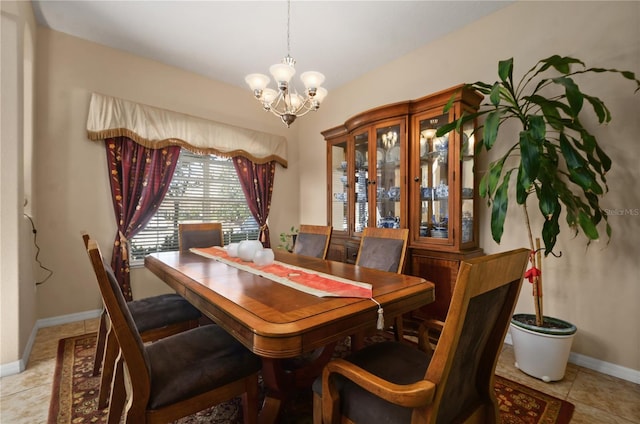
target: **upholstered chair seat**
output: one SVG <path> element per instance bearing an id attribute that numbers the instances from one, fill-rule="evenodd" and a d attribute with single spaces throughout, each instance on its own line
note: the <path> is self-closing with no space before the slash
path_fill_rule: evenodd
<path id="1" fill-rule="evenodd" d="M 257 373 L 261 367 L 260 359 L 245 348 L 228 333 L 217 325 L 208 325 L 199 328 L 195 331 L 188 331 L 163 339 L 161 343 L 153 343 L 146 346 L 145 350 L 148 360 L 152 384 L 148 408 L 157 409 L 190 398 L 241 379 L 248 374 Z"/>
<path id="2" fill-rule="evenodd" d="M 348 361 L 388 382 L 400 385 L 405 385 L 417 382 L 422 380 L 432 357 L 432 352 L 424 352 L 407 344 L 392 342 L 381 342 L 360 350 L 349 356 Z M 341 396 L 341 407 L 342 415 L 357 423 L 409 423 L 411 419 L 412 409 L 393 404 L 382 399 L 363 389 L 340 375 L 335 375 L 335 385 Z M 313 385 L 313 390 L 316 395 L 322 397 L 322 380 L 317 378 Z"/>
<path id="3" fill-rule="evenodd" d="M 139 332 L 143 333 L 155 329 L 166 327 L 175 323 L 193 320 L 198 320 L 201 316 L 200 311 L 194 307 L 179 294 L 171 293 L 131 301 L 127 303 Z"/>

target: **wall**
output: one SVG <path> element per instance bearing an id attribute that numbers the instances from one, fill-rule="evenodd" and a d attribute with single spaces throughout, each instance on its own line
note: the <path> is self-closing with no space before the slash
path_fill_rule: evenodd
<path id="1" fill-rule="evenodd" d="M 35 58 L 34 44 L 36 27 L 30 3 L 2 1 L 1 6 L 2 56 L 0 117 L 1 125 L 0 162 L 0 337 L 0 354 L 1 376 L 23 370 L 28 359 L 25 355 L 36 320 L 34 258 L 33 235 L 30 222 L 22 213 L 32 214 L 32 172 L 31 158 L 33 139 L 33 66 Z"/>
<path id="2" fill-rule="evenodd" d="M 103 146 L 86 140 L 85 127 L 89 95 L 94 91 L 236 125 L 286 135 L 289 141 L 290 168 L 278 168 L 271 216 L 272 242 L 277 245 L 277 234 L 298 223 L 326 223 L 325 163 L 315 158 L 325 156 L 325 144 L 320 132 L 366 109 L 391 102 L 412 99 L 462 82 L 495 79 L 497 60 L 514 56 L 518 75 L 540 58 L 557 53 L 578 56 L 590 65 L 628 69 L 640 74 L 640 2 L 601 2 L 519 2 L 386 65 L 345 86 L 332 90 L 320 110 L 297 121 L 289 132 L 273 117 L 262 112 L 247 91 L 39 27 L 36 45 L 36 117 L 34 160 L 36 164 L 34 210 L 41 249 L 40 259 L 55 271 L 53 277 L 37 289 L 38 318 L 52 317 L 99 308 L 100 302 L 80 240 L 80 230 L 89 230 L 109 257 L 115 226 L 111 208 Z M 640 318 L 636 302 L 640 295 L 636 274 L 640 247 L 633 237 L 639 233 L 640 218 L 634 215 L 612 216 L 613 241 L 586 248 L 581 240 L 573 240 L 565 230 L 558 242 L 564 258 L 546 261 L 546 312 L 572 321 L 580 327 L 573 352 L 640 371 L 640 337 L 636 325 Z M 631 96 L 631 84 L 604 77 L 587 81 L 583 85 L 607 103 L 615 119 L 608 127 L 597 130 L 615 164 L 608 179 L 612 191 L 605 199 L 605 207 L 620 211 L 640 208 L 640 193 L 633 188 L 640 177 L 635 161 L 639 156 L 637 114 L 640 96 Z M 11 228 L 18 227 L 22 197 L 5 175 L 22 182 L 20 169 L 4 166 L 20 159 L 19 144 L 10 144 L 11 159 L 2 150 L 2 196 L 1 239 L 2 364 L 6 356 L 19 357 L 25 340 L 15 323 L 31 331 L 34 319 L 18 317 L 16 279 L 34 280 L 21 271 L 14 253 L 27 241 Z M 22 111 L 21 93 L 7 98 L 5 90 L 5 19 L 13 17 L 10 8 L 19 8 L 13 39 L 22 55 L 21 27 L 32 20 L 27 2 L 3 2 L 3 45 L 2 146 L 4 150 L 6 104 Z M 516 210 L 509 219 L 504 242 L 498 247 L 489 236 L 487 211 L 481 211 L 481 245 L 488 253 L 525 245 Z M 132 280 L 135 297 L 165 289 L 143 269 L 134 270 Z M 517 310 L 526 312 L 532 309 L 526 286 Z M 24 133 L 21 117 L 15 117 L 15 138 Z M 488 161 L 492 157 L 483 157 L 479 166 Z M 8 259 L 14 272 L 6 269 Z"/>
<path id="3" fill-rule="evenodd" d="M 325 154 L 326 146 L 319 131 L 341 124 L 352 115 L 379 105 L 416 98 L 464 82 L 497 80 L 497 61 L 514 56 L 515 68 L 514 75 L 521 75 L 540 59 L 555 54 L 574 56 L 594 67 L 610 67 L 633 71 L 640 77 L 640 2 L 536 2 L 520 1 L 371 72 L 351 83 L 331 92 L 318 112 L 299 121 L 301 137 L 300 160 L 300 214 L 302 222 L 326 222 L 325 163 L 314 159 Z M 600 75 L 594 78 L 580 79 L 581 88 L 602 99 L 611 110 L 613 121 L 607 126 L 593 129 L 615 164 L 607 179 L 611 192 L 604 198 L 603 205 L 615 213 L 632 213 L 610 216 L 613 235 L 610 245 L 604 240 L 586 249 L 583 239 L 574 239 L 565 227 L 557 243 L 564 257 L 545 261 L 545 314 L 570 320 L 580 328 L 572 349 L 574 353 L 640 371 L 640 333 L 637 328 L 640 312 L 637 303 L 640 293 L 637 277 L 640 248 L 637 237 L 640 232 L 640 191 L 636 189 L 640 171 L 636 163 L 640 156 L 638 112 L 640 108 L 640 94 L 633 95 L 635 84 L 616 76 Z M 501 246 L 491 240 L 487 209 L 481 208 L 481 245 L 487 253 L 523 246 L 527 243 L 519 210 L 512 207 Z M 533 312 L 529 286 L 525 284 L 516 311 Z M 481 157 L 479 172 L 497 155 Z"/>
<path id="4" fill-rule="evenodd" d="M 90 141 L 86 138 L 86 122 L 91 91 L 226 123 L 287 136 L 289 145 L 289 169 L 277 166 L 271 216 L 272 240 L 277 243 L 277 234 L 298 220 L 298 210 L 289 206 L 297 205 L 298 181 L 291 176 L 297 174 L 297 142 L 295 133 L 285 128 L 279 120 L 262 110 L 249 91 L 216 82 L 197 75 L 40 27 L 38 31 L 37 102 L 38 124 L 36 134 L 36 194 L 40 229 L 41 257 L 54 271 L 53 277 L 38 289 L 38 317 L 45 318 L 98 309 L 101 305 L 96 283 L 82 245 L 80 234 L 84 230 L 97 240 L 106 258 L 110 261 L 112 244 L 116 233 L 103 143 Z M 166 290 L 166 286 L 141 267 L 132 271 L 132 287 L 135 298 Z"/>

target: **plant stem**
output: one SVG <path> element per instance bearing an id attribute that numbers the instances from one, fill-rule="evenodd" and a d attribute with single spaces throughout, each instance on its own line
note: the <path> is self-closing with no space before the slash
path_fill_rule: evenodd
<path id="1" fill-rule="evenodd" d="M 523 206 L 525 217 L 525 223 L 527 228 L 530 248 L 531 250 L 530 260 L 532 268 L 536 268 L 541 269 L 540 239 L 536 238 L 535 245 L 534 242 L 526 201 Z M 541 275 L 534 275 L 532 283 L 536 320 L 536 326 L 543 326 L 542 293 L 542 279 Z"/>
<path id="2" fill-rule="evenodd" d="M 540 245 L 540 238 L 536 238 L 536 258 L 537 266 L 540 271 L 538 276 L 534 279 L 534 283 L 537 293 L 537 294 L 534 298 L 536 310 L 536 325 L 541 327 L 543 324 L 543 308 L 542 277 L 542 255 Z"/>

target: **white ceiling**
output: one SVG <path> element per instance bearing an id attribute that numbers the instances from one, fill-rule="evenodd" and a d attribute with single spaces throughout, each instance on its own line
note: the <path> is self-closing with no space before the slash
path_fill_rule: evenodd
<path id="1" fill-rule="evenodd" d="M 217 80 L 245 88 L 244 75 L 254 72 L 267 73 L 269 66 L 280 61 L 287 53 L 287 1 L 160 1 L 32 0 L 38 23 L 52 29 L 181 68 Z M 291 27 L 290 34 L 291 56 L 297 60 L 296 68 L 299 74 L 307 70 L 321 71 L 326 77 L 325 87 L 330 91 L 381 65 L 512 3 L 512 1 L 425 1 L 326 1 L 294 0 L 291 4 Z"/>

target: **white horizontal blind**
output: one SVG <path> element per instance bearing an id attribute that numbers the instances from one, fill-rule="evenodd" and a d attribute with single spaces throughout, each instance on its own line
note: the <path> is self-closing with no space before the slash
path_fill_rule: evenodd
<path id="1" fill-rule="evenodd" d="M 184 222 L 222 222 L 225 243 L 249 239 L 258 239 L 258 226 L 251 214 L 231 159 L 218 157 L 214 155 L 198 155 L 182 149 L 169 189 L 159 209 L 143 230 L 138 233 L 130 242 L 132 264 L 141 263 L 146 255 L 152 252 L 178 250 L 178 224 Z"/>

